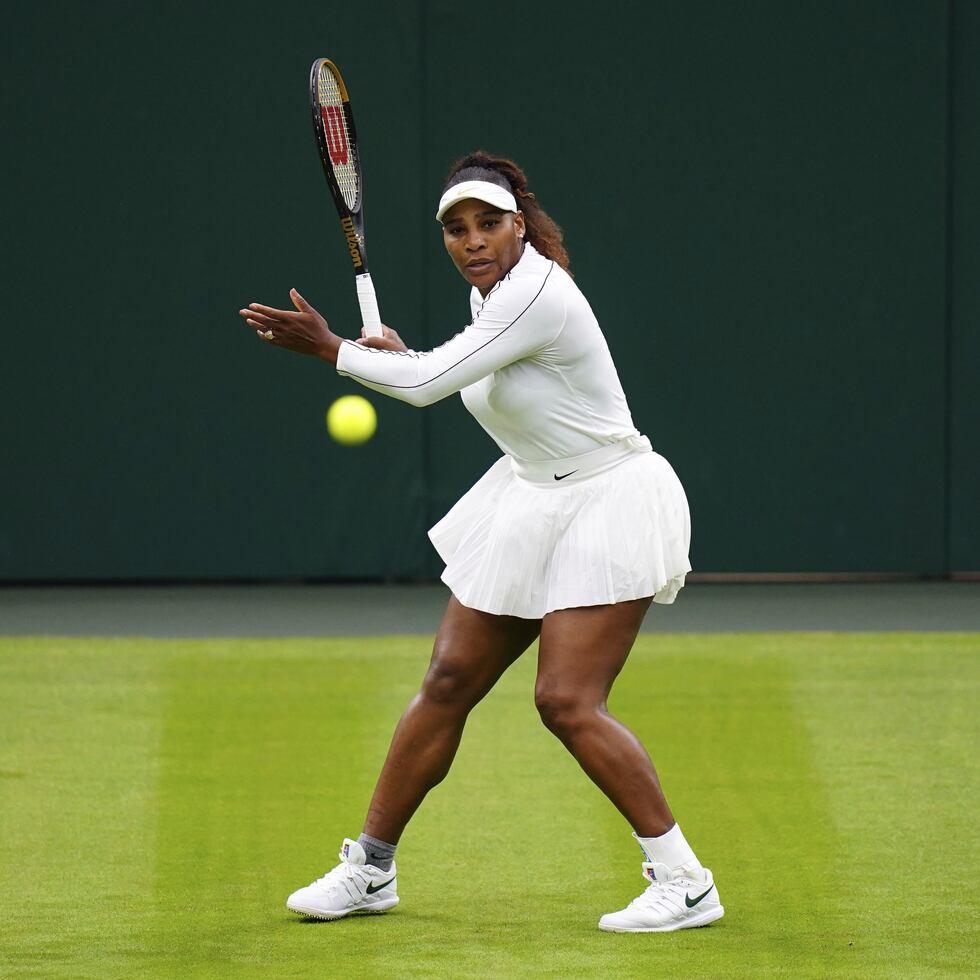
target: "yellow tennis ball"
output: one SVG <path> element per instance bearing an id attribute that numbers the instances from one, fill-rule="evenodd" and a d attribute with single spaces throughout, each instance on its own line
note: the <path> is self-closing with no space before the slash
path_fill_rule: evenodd
<path id="1" fill-rule="evenodd" d="M 374 408 L 368 400 L 358 395 L 348 395 L 335 400 L 326 413 L 326 422 L 329 433 L 334 440 L 343 445 L 357 445 L 365 442 L 373 436 L 377 426 L 377 416 Z"/>

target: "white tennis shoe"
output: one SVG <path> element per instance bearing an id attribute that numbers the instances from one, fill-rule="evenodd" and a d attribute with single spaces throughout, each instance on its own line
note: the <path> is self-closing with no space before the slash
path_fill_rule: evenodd
<path id="1" fill-rule="evenodd" d="M 291 894 L 286 903 L 288 909 L 299 914 L 321 919 L 331 920 L 341 918 L 355 912 L 378 913 L 391 909 L 399 903 L 396 888 L 396 869 L 394 863 L 388 872 L 366 864 L 366 855 L 361 845 L 353 840 L 345 838 L 339 857 L 341 863 L 321 878 Z"/>
<path id="2" fill-rule="evenodd" d="M 601 930 L 613 932 L 662 932 L 704 926 L 722 917 L 724 913 L 710 870 L 701 868 L 690 871 L 672 870 L 665 864 L 644 862 L 643 875 L 652 882 L 644 892 L 621 911 L 604 915 L 598 923 Z"/>

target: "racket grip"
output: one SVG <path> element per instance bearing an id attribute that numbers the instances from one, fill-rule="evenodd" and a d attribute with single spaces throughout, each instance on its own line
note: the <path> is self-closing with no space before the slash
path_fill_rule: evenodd
<path id="1" fill-rule="evenodd" d="M 371 337 L 381 337 L 383 334 L 377 297 L 370 273 L 355 275 L 357 293 L 365 335 Z"/>

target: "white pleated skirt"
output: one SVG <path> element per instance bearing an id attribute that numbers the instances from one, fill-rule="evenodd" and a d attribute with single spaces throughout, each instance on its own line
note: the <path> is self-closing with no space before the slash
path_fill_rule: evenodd
<path id="1" fill-rule="evenodd" d="M 462 605 L 494 614 L 539 619 L 555 609 L 615 603 L 652 595 L 655 603 L 673 603 L 689 571 L 690 520 L 688 503 L 681 483 L 666 459 L 651 450 L 646 437 L 634 437 L 582 456 L 531 464 L 506 455 L 495 463 L 428 533 L 446 566 L 442 578 Z"/>

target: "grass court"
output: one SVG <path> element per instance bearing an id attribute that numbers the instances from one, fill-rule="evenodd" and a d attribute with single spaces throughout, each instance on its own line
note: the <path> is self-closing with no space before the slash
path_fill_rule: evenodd
<path id="1" fill-rule="evenodd" d="M 980 633 L 642 634 L 610 703 L 648 746 L 685 833 L 717 881 L 727 916 L 709 928 L 662 935 L 611 935 L 595 929 L 600 914 L 620 908 L 641 891 L 640 854 L 625 823 L 538 720 L 532 704 L 533 648 L 473 714 L 453 771 L 425 803 L 398 849 L 400 907 L 386 915 L 310 924 L 284 910 L 285 895 L 333 867 L 342 837 L 356 835 L 393 726 L 425 670 L 429 637 L 197 640 L 0 638 L 0 975 L 7 977 L 941 977 L 977 975 L 978 660 Z"/>

